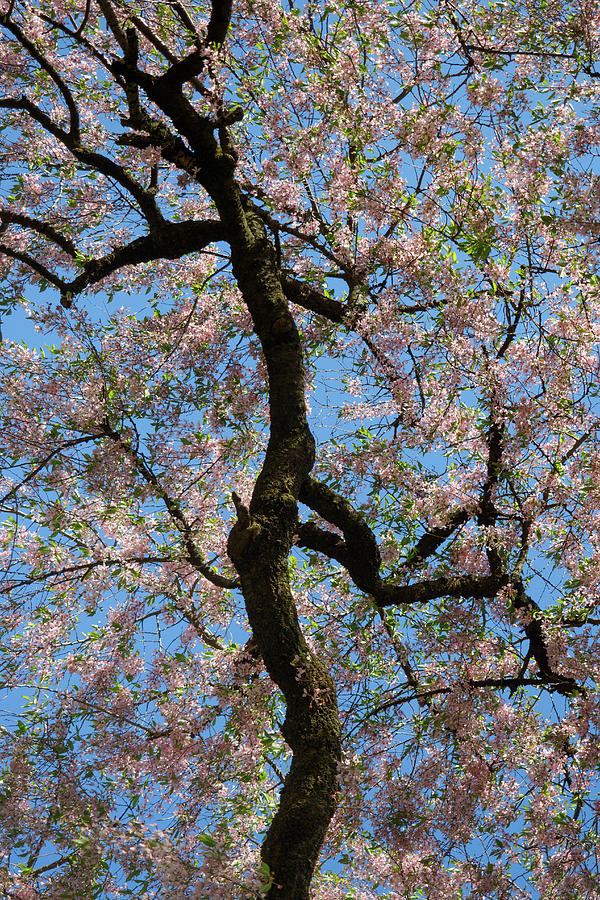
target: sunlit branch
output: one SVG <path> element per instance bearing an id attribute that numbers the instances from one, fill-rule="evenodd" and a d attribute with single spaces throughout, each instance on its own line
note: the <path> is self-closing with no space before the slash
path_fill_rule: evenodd
<path id="1" fill-rule="evenodd" d="M 126 39 L 123 31 L 120 26 L 116 15 L 109 0 L 98 0 L 98 4 L 106 20 L 108 27 L 123 50 L 126 46 Z"/>

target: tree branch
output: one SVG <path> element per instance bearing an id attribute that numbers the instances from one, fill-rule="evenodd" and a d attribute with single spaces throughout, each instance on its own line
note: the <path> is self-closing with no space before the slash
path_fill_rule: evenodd
<path id="1" fill-rule="evenodd" d="M 330 488 L 308 476 L 303 482 L 299 499 L 332 524 L 342 530 L 345 540 L 311 523 L 302 524 L 298 530 L 299 541 L 305 546 L 323 553 L 343 565 L 358 588 L 371 595 L 377 607 L 381 609 L 393 605 L 405 606 L 425 603 L 443 597 L 493 597 L 502 589 L 512 586 L 515 592 L 512 603 L 515 609 L 523 611 L 528 619 L 522 626 L 529 641 L 532 654 L 543 678 L 572 688 L 574 681 L 553 671 L 549 661 L 545 637 L 540 621 L 540 609 L 526 594 L 521 581 L 504 572 L 500 565 L 489 575 L 446 575 L 402 585 L 383 582 L 379 574 L 380 556 L 375 536 L 358 512 L 343 498 Z M 492 430 L 490 457 L 483 515 L 488 512 L 489 494 L 495 482 L 496 468 L 500 460 L 500 431 Z M 443 534 L 425 536 L 423 545 L 436 547 Z M 457 513 L 456 520 L 460 520 L 462 513 Z"/>
<path id="2" fill-rule="evenodd" d="M 225 41 L 231 18 L 232 8 L 232 0 L 212 0 L 211 7 L 211 13 L 205 37 L 204 42 L 185 57 L 173 63 L 166 72 L 157 79 L 157 85 L 162 90 L 165 86 L 170 89 L 177 88 L 196 77 L 202 72 L 206 62 L 206 48 L 211 47 L 218 49 Z"/>
<path id="3" fill-rule="evenodd" d="M 398 695 L 380 703 L 370 712 L 369 717 L 397 706 L 415 700 L 420 703 L 424 700 L 429 700 L 435 696 L 452 694 L 461 688 L 482 689 L 487 687 L 514 692 L 521 687 L 538 687 L 545 690 L 552 686 L 557 693 L 565 693 L 564 682 L 558 677 L 551 679 L 516 677 L 473 679 L 467 679 L 455 687 L 449 686 L 439 687 L 406 694 Z M 571 690 L 575 690 L 574 686 Z"/>
<path id="4" fill-rule="evenodd" d="M 124 188 L 136 201 L 140 210 L 150 225 L 158 225 L 165 221 L 156 203 L 153 193 L 143 188 L 120 166 L 112 160 L 95 151 L 83 147 L 77 138 L 54 123 L 52 119 L 24 95 L 19 98 L 5 98 L 0 100 L 0 109 L 13 109 L 25 112 L 70 151 L 75 158 L 91 169 L 97 171 L 114 180 Z"/>
<path id="5" fill-rule="evenodd" d="M 18 484 L 13 486 L 4 496 L 0 498 L 0 505 L 20 490 L 40 472 L 57 454 L 62 453 L 65 449 L 73 447 L 83 443 L 89 442 L 97 439 L 97 435 L 83 435 L 83 436 L 64 442 L 58 447 L 48 453 Z"/>
<path id="6" fill-rule="evenodd" d="M 288 301 L 309 310 L 317 313 L 335 323 L 342 323 L 344 319 L 344 306 L 340 302 L 328 297 L 317 289 L 283 272 L 281 278 L 282 287 Z"/>
<path id="7" fill-rule="evenodd" d="M 449 516 L 449 521 L 445 525 L 428 528 L 410 552 L 403 567 L 409 570 L 415 569 L 424 562 L 458 529 L 470 519 L 470 513 L 463 509 L 458 509 Z"/>
<path id="8" fill-rule="evenodd" d="M 1 15 L 0 24 L 13 34 L 17 40 L 45 72 L 49 74 L 59 90 L 69 111 L 70 122 L 69 139 L 78 144 L 80 140 L 80 126 L 79 111 L 72 94 L 64 80 L 55 68 L 24 33 L 19 26 L 6 15 Z"/>
<path id="9" fill-rule="evenodd" d="M 4 227 L 10 224 L 17 224 L 30 229 L 53 242 L 72 258 L 76 257 L 77 249 L 74 243 L 65 235 L 60 232 L 49 223 L 40 221 L 24 214 L 18 213 L 5 209 L 0 209 L 0 221 Z"/>
<path id="10" fill-rule="evenodd" d="M 209 244 L 225 240 L 225 231 L 218 220 L 209 220 L 201 221 L 189 220 L 182 222 L 166 222 L 143 237 L 137 238 L 127 245 L 117 248 L 105 256 L 98 259 L 88 260 L 83 263 L 84 272 L 70 282 L 65 282 L 62 288 L 63 305 L 71 306 L 70 297 L 79 293 L 91 284 L 95 284 L 124 266 L 134 265 L 159 259 L 178 259 L 190 253 L 204 250 Z"/>
<path id="11" fill-rule="evenodd" d="M 164 488 L 146 461 L 120 433 L 112 428 L 106 419 L 100 427 L 99 431 L 116 444 L 130 461 L 135 469 L 149 485 L 153 487 L 156 494 L 164 503 L 173 523 L 183 538 L 184 545 L 190 562 L 206 579 L 216 586 L 224 588 L 240 588 L 240 582 L 236 579 L 229 578 L 214 572 L 210 566 L 206 564 L 195 542 L 193 530 L 179 504 Z"/>
<path id="12" fill-rule="evenodd" d="M 4 244 L 0 244 L 0 253 L 12 259 L 14 259 L 25 264 L 49 283 L 53 285 L 61 292 L 61 298 L 66 288 L 66 283 L 45 266 L 29 254 L 14 249 Z"/>
<path id="13" fill-rule="evenodd" d="M 425 602 L 443 597 L 471 597 L 475 598 L 492 597 L 496 595 L 500 589 L 510 584 L 510 578 L 506 576 L 480 575 L 464 575 L 460 576 L 442 576 L 432 579 L 427 579 L 408 585 L 394 585 L 383 582 L 375 600 L 378 606 L 405 605 L 411 605 Z"/>
<path id="14" fill-rule="evenodd" d="M 308 506 L 329 522 L 342 530 L 345 543 L 346 567 L 356 585 L 362 590 L 375 596 L 378 592 L 382 584 L 379 574 L 381 559 L 377 542 L 373 533 L 357 511 L 353 509 L 350 503 L 326 485 L 308 476 L 302 483 L 299 497 L 300 501 Z"/>

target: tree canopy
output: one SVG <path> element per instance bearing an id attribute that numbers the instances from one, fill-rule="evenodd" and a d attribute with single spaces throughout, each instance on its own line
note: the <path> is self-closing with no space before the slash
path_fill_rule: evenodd
<path id="1" fill-rule="evenodd" d="M 600 171 L 600 10 L 595 2 L 556 0 L 211 0 L 1 0 L 0 13 L 0 269 L 2 280 L 0 612 L 3 709 L 0 720 L 0 894 L 12 900 L 242 900 L 393 900 L 586 900 L 599 894 L 600 596 Z M 40 341 L 20 342 L 10 314 L 22 306 L 40 332 Z"/>

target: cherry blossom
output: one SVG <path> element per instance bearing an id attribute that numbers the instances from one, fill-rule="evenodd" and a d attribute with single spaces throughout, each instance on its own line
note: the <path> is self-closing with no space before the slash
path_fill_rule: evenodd
<path id="1" fill-rule="evenodd" d="M 55 898 L 406 900 L 588 899 L 598 893 L 600 580 L 600 299 L 598 266 L 599 16 L 596 3 L 432 3 L 154 0 L 13 0 L 0 4 L 0 147 L 1 395 L 0 660 L 4 705 L 0 727 L 0 893 L 15 900 Z M 26 314 L 38 335 L 22 342 L 13 322 Z"/>

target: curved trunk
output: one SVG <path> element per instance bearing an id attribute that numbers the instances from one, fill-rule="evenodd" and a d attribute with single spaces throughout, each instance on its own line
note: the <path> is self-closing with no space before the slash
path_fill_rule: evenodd
<path id="1" fill-rule="evenodd" d="M 218 144 L 213 133 L 214 125 L 197 113 L 181 90 L 175 90 L 171 81 L 146 75 L 125 64 L 120 66 L 166 114 L 189 144 L 193 158 L 190 171 L 213 199 L 223 228 L 223 238 L 230 246 L 233 273 L 248 308 L 264 354 L 268 376 L 270 435 L 264 462 L 254 488 L 249 510 L 234 496 L 239 516 L 229 536 L 228 553 L 239 574 L 249 621 L 269 675 L 281 689 L 288 707 L 282 732 L 294 755 L 280 798 L 280 805 L 263 843 L 262 858 L 270 867 L 274 882 L 268 896 L 289 900 L 307 900 L 313 871 L 334 808 L 340 747 L 340 728 L 335 690 L 328 671 L 309 649 L 302 634 L 289 581 L 288 558 L 297 526 L 297 503 L 302 483 L 314 464 L 315 443 L 307 423 L 305 401 L 305 377 L 300 337 L 284 296 L 275 251 L 268 239 L 263 221 L 234 178 L 236 155 L 228 151 L 228 137 L 222 133 Z M 188 165 L 176 143 L 162 142 L 163 154 L 176 164 Z"/>
<path id="2" fill-rule="evenodd" d="M 232 244 L 233 271 L 249 308 L 264 351 L 268 371 L 271 431 L 264 463 L 256 483 L 249 510 L 238 504 L 238 519 L 229 536 L 229 552 L 239 574 L 249 619 L 269 674 L 282 690 L 288 708 L 282 733 L 293 752 L 293 760 L 280 796 L 280 805 L 263 843 L 262 856 L 271 869 L 274 881 L 268 896 L 293 900 L 307 900 L 311 878 L 327 828 L 334 811 L 337 786 L 337 767 L 340 757 L 340 729 L 335 691 L 329 673 L 309 649 L 301 632 L 289 580 L 288 557 L 297 525 L 297 500 L 302 482 L 311 469 L 314 461 L 314 441 L 307 424 L 304 397 L 304 371 L 300 339 L 280 286 L 274 254 L 255 212 L 246 211 L 255 238 L 251 247 Z"/>

